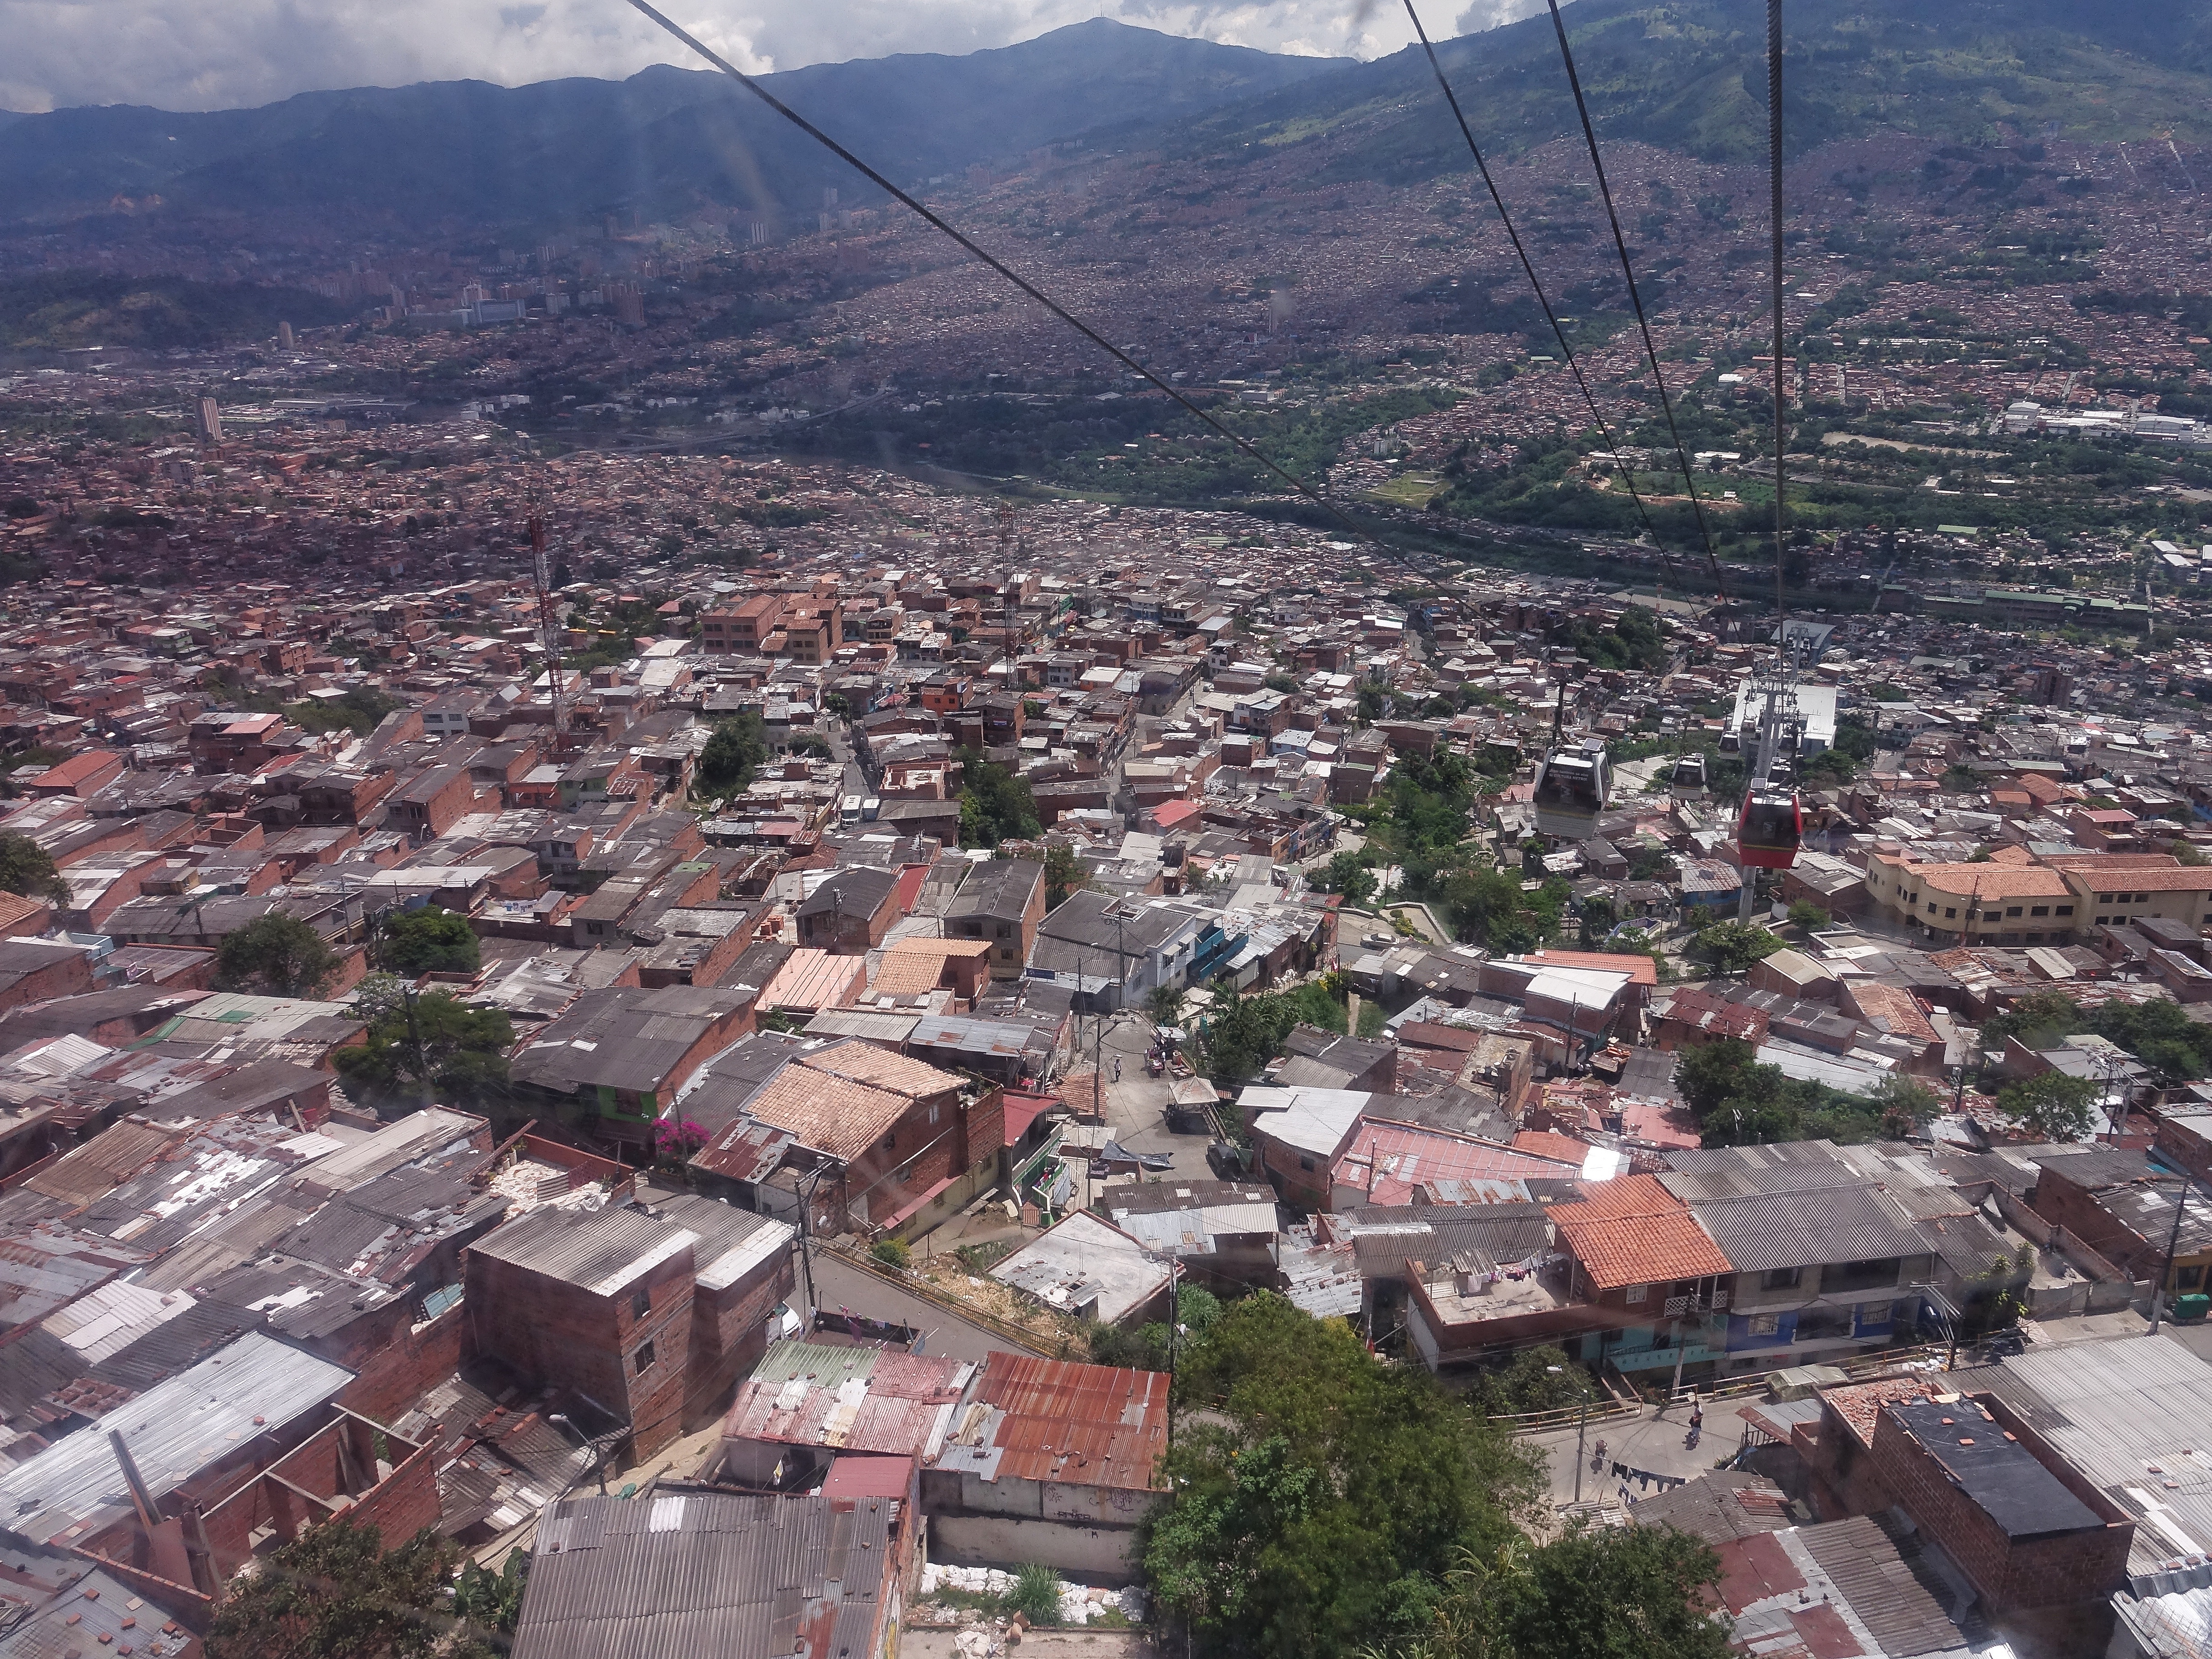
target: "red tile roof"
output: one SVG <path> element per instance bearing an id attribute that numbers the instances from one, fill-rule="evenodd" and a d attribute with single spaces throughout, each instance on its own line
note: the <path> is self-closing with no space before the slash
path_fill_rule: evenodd
<path id="1" fill-rule="evenodd" d="M 1561 1242 L 1575 1255 L 1591 1283 L 1601 1290 L 1728 1274 L 1733 1270 L 1727 1258 L 1686 1206 L 1651 1176 L 1634 1174 L 1589 1188 L 1593 1196 L 1581 1203 L 1555 1206 L 1549 1213 Z"/>

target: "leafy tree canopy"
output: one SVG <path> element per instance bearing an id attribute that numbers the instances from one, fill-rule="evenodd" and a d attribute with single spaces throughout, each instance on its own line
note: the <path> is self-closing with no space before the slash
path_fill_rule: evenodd
<path id="1" fill-rule="evenodd" d="M 475 972 L 481 962 L 480 945 L 465 916 L 432 905 L 418 909 L 396 912 L 385 920 L 381 960 L 394 970 L 413 979 L 428 972 Z"/>
<path id="2" fill-rule="evenodd" d="M 204 1640 L 208 1659 L 491 1659 L 495 1651 L 485 1629 L 461 1623 L 447 1579 L 462 1553 L 458 1546 L 427 1529 L 388 1553 L 381 1552 L 379 1529 L 337 1518 L 318 1525 L 263 1556 L 255 1574 L 235 1582 Z"/>
<path id="3" fill-rule="evenodd" d="M 28 897 L 66 900 L 68 889 L 59 878 L 50 854 L 28 836 L 12 831 L 0 831 L 0 890 Z"/>
<path id="4" fill-rule="evenodd" d="M 741 793 L 748 787 L 769 753 L 763 720 L 757 711 L 748 710 L 717 724 L 700 756 L 695 775 L 701 793 L 718 799 Z"/>
<path id="5" fill-rule="evenodd" d="M 374 1018 L 364 1044 L 337 1049 L 332 1058 L 347 1081 L 389 1097 L 408 1087 L 428 1088 L 436 1097 L 456 1102 L 477 1102 L 497 1091 L 507 1076 L 507 1052 L 514 1042 L 511 1022 L 503 1012 L 475 1009 L 441 991 L 414 997 L 411 1014 L 404 1000 L 394 999 Z"/>
<path id="6" fill-rule="evenodd" d="M 1215 984 L 1203 1036 L 1203 1052 L 1208 1074 L 1217 1079 L 1239 1079 L 1256 1076 L 1281 1050 L 1293 1027 L 1304 1024 L 1342 1035 L 1348 1030 L 1348 1002 L 1340 999 L 1334 981 L 1308 981 L 1288 992 L 1242 994 L 1224 978 Z"/>
<path id="7" fill-rule="evenodd" d="M 1194 1648 L 1211 1656 L 1295 1655 L 1340 1659 L 1380 1638 L 1411 1639 L 1430 1627 L 1453 1563 L 1466 1551 L 1487 1558 L 1514 1537 L 1512 1515 L 1538 1496 L 1536 1458 L 1439 1387 L 1423 1369 L 1382 1365 L 1343 1322 L 1316 1320 L 1271 1292 L 1235 1303 L 1186 1351 L 1176 1388 L 1186 1407 L 1202 1407 L 1165 1462 L 1171 1492 L 1148 1527 L 1144 1563 L 1157 1596 L 1189 1624 Z"/>
<path id="8" fill-rule="evenodd" d="M 339 959 L 312 925 L 283 911 L 271 910 L 226 936 L 218 948 L 216 963 L 217 981 L 227 990 L 257 990 L 268 994 L 312 999 L 319 996 L 340 967 Z"/>
<path id="9" fill-rule="evenodd" d="M 1999 1109 L 2014 1125 L 2043 1140 L 2076 1141 L 2087 1137 L 2095 1121 L 2095 1103 L 2100 1087 L 2092 1080 L 2055 1071 L 2005 1085 L 1996 1097 Z"/>
<path id="10" fill-rule="evenodd" d="M 964 848 L 994 848 L 1006 840 L 1034 840 L 1042 833 L 1029 784 L 1010 768 L 990 762 L 977 751 L 963 750 L 956 754 L 963 779 L 960 818 L 960 843 Z"/>
<path id="11" fill-rule="evenodd" d="M 1745 972 L 1753 963 L 1784 947 L 1783 939 L 1764 929 L 1729 919 L 1699 930 L 1693 941 L 1694 950 L 1711 961 L 1720 972 L 1730 974 Z"/>

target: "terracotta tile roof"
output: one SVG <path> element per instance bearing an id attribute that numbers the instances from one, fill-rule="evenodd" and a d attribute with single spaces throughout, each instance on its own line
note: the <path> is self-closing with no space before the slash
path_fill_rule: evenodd
<path id="1" fill-rule="evenodd" d="M 1548 949 L 1528 953 L 1523 959 L 1551 965 L 1628 973 L 1632 982 L 1647 987 L 1657 986 L 1656 963 L 1648 956 L 1637 954 L 1579 951 Z"/>
<path id="2" fill-rule="evenodd" d="M 1686 1204 L 1677 1199 L 1653 1176 L 1634 1174 L 1589 1188 L 1593 1196 L 1581 1203 L 1555 1206 L 1549 1213 L 1560 1239 L 1577 1259 L 1591 1283 L 1601 1290 L 1728 1274 L 1734 1271 L 1720 1248 L 1704 1230 Z"/>
<path id="3" fill-rule="evenodd" d="M 879 964 L 872 989 L 893 996 L 920 995 L 938 988 L 947 958 L 987 957 L 992 946 L 988 940 L 901 939 L 888 951 Z"/>
<path id="4" fill-rule="evenodd" d="M 1925 890 L 1981 900 L 2070 896 L 2063 876 L 2053 869 L 2001 864 L 1993 859 L 1984 862 L 1956 865 L 1920 865 L 1913 866 L 1911 873 L 1919 878 Z M 2203 884 L 2212 887 L 2212 878 Z"/>

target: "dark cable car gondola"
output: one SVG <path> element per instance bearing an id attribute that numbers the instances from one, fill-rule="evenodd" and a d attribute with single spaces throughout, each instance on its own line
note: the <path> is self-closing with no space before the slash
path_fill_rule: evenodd
<path id="1" fill-rule="evenodd" d="M 1674 763 L 1669 780 L 1669 792 L 1677 797 L 1702 798 L 1707 791 L 1707 779 L 1705 757 L 1698 752 L 1680 757 Z"/>
<path id="2" fill-rule="evenodd" d="M 1610 769 L 1608 755 L 1601 744 L 1590 739 L 1576 749 L 1555 748 L 1539 767 L 1534 783 L 1534 803 L 1537 828 L 1540 832 L 1565 840 L 1580 841 L 1590 837 L 1610 798 Z"/>
<path id="3" fill-rule="evenodd" d="M 1736 837 L 1740 864 L 1749 868 L 1783 870 L 1791 867 L 1802 840 L 1802 811 L 1797 797 L 1790 792 L 1755 788 L 1747 793 L 1740 815 Z"/>

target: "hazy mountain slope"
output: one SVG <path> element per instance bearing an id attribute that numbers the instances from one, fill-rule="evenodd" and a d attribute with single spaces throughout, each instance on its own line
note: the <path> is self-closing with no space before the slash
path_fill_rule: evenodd
<path id="1" fill-rule="evenodd" d="M 2030 141 L 2050 135 L 2096 142 L 2173 137 L 2184 145 L 2212 141 L 2212 0 L 2182 0 L 2156 7 L 2062 0 L 1805 0 L 1785 9 L 1785 131 L 1793 154 L 1835 139 L 1891 127 L 1962 144 Z M 1763 156 L 1765 143 L 1765 7 L 1756 0 L 1580 0 L 1565 10 L 1585 93 L 1602 137 L 1642 140 L 1717 161 Z M 1411 51 L 1225 105 L 1195 120 L 1155 128 L 1149 138 L 1181 153 L 1322 142 L 1331 153 L 1324 176 L 1410 179 L 1468 165 L 1464 146 L 1439 100 L 1425 58 Z M 1516 24 L 1444 44 L 1439 50 L 1480 141 L 1507 152 L 1577 131 L 1551 21 L 1541 14 Z"/>
<path id="2" fill-rule="evenodd" d="M 158 194 L 179 208 L 310 207 L 333 201 L 406 214 L 529 220 L 638 208 L 656 215 L 705 202 L 811 211 L 823 185 L 854 186 L 850 172 L 725 79 L 708 72 L 656 67 L 622 82 L 572 79 L 510 89 L 469 81 L 308 94 L 255 110 L 184 115 L 133 106 L 70 109 L 0 124 L 0 203 L 21 217 L 98 208 L 114 197 Z M 1093 20 L 1010 47 L 958 57 L 915 55 L 817 66 L 766 77 L 770 88 L 900 181 L 1012 156 L 1084 129 L 1135 120 L 1179 123 L 1221 104 L 1328 73 L 1335 61 L 1281 57 Z"/>

